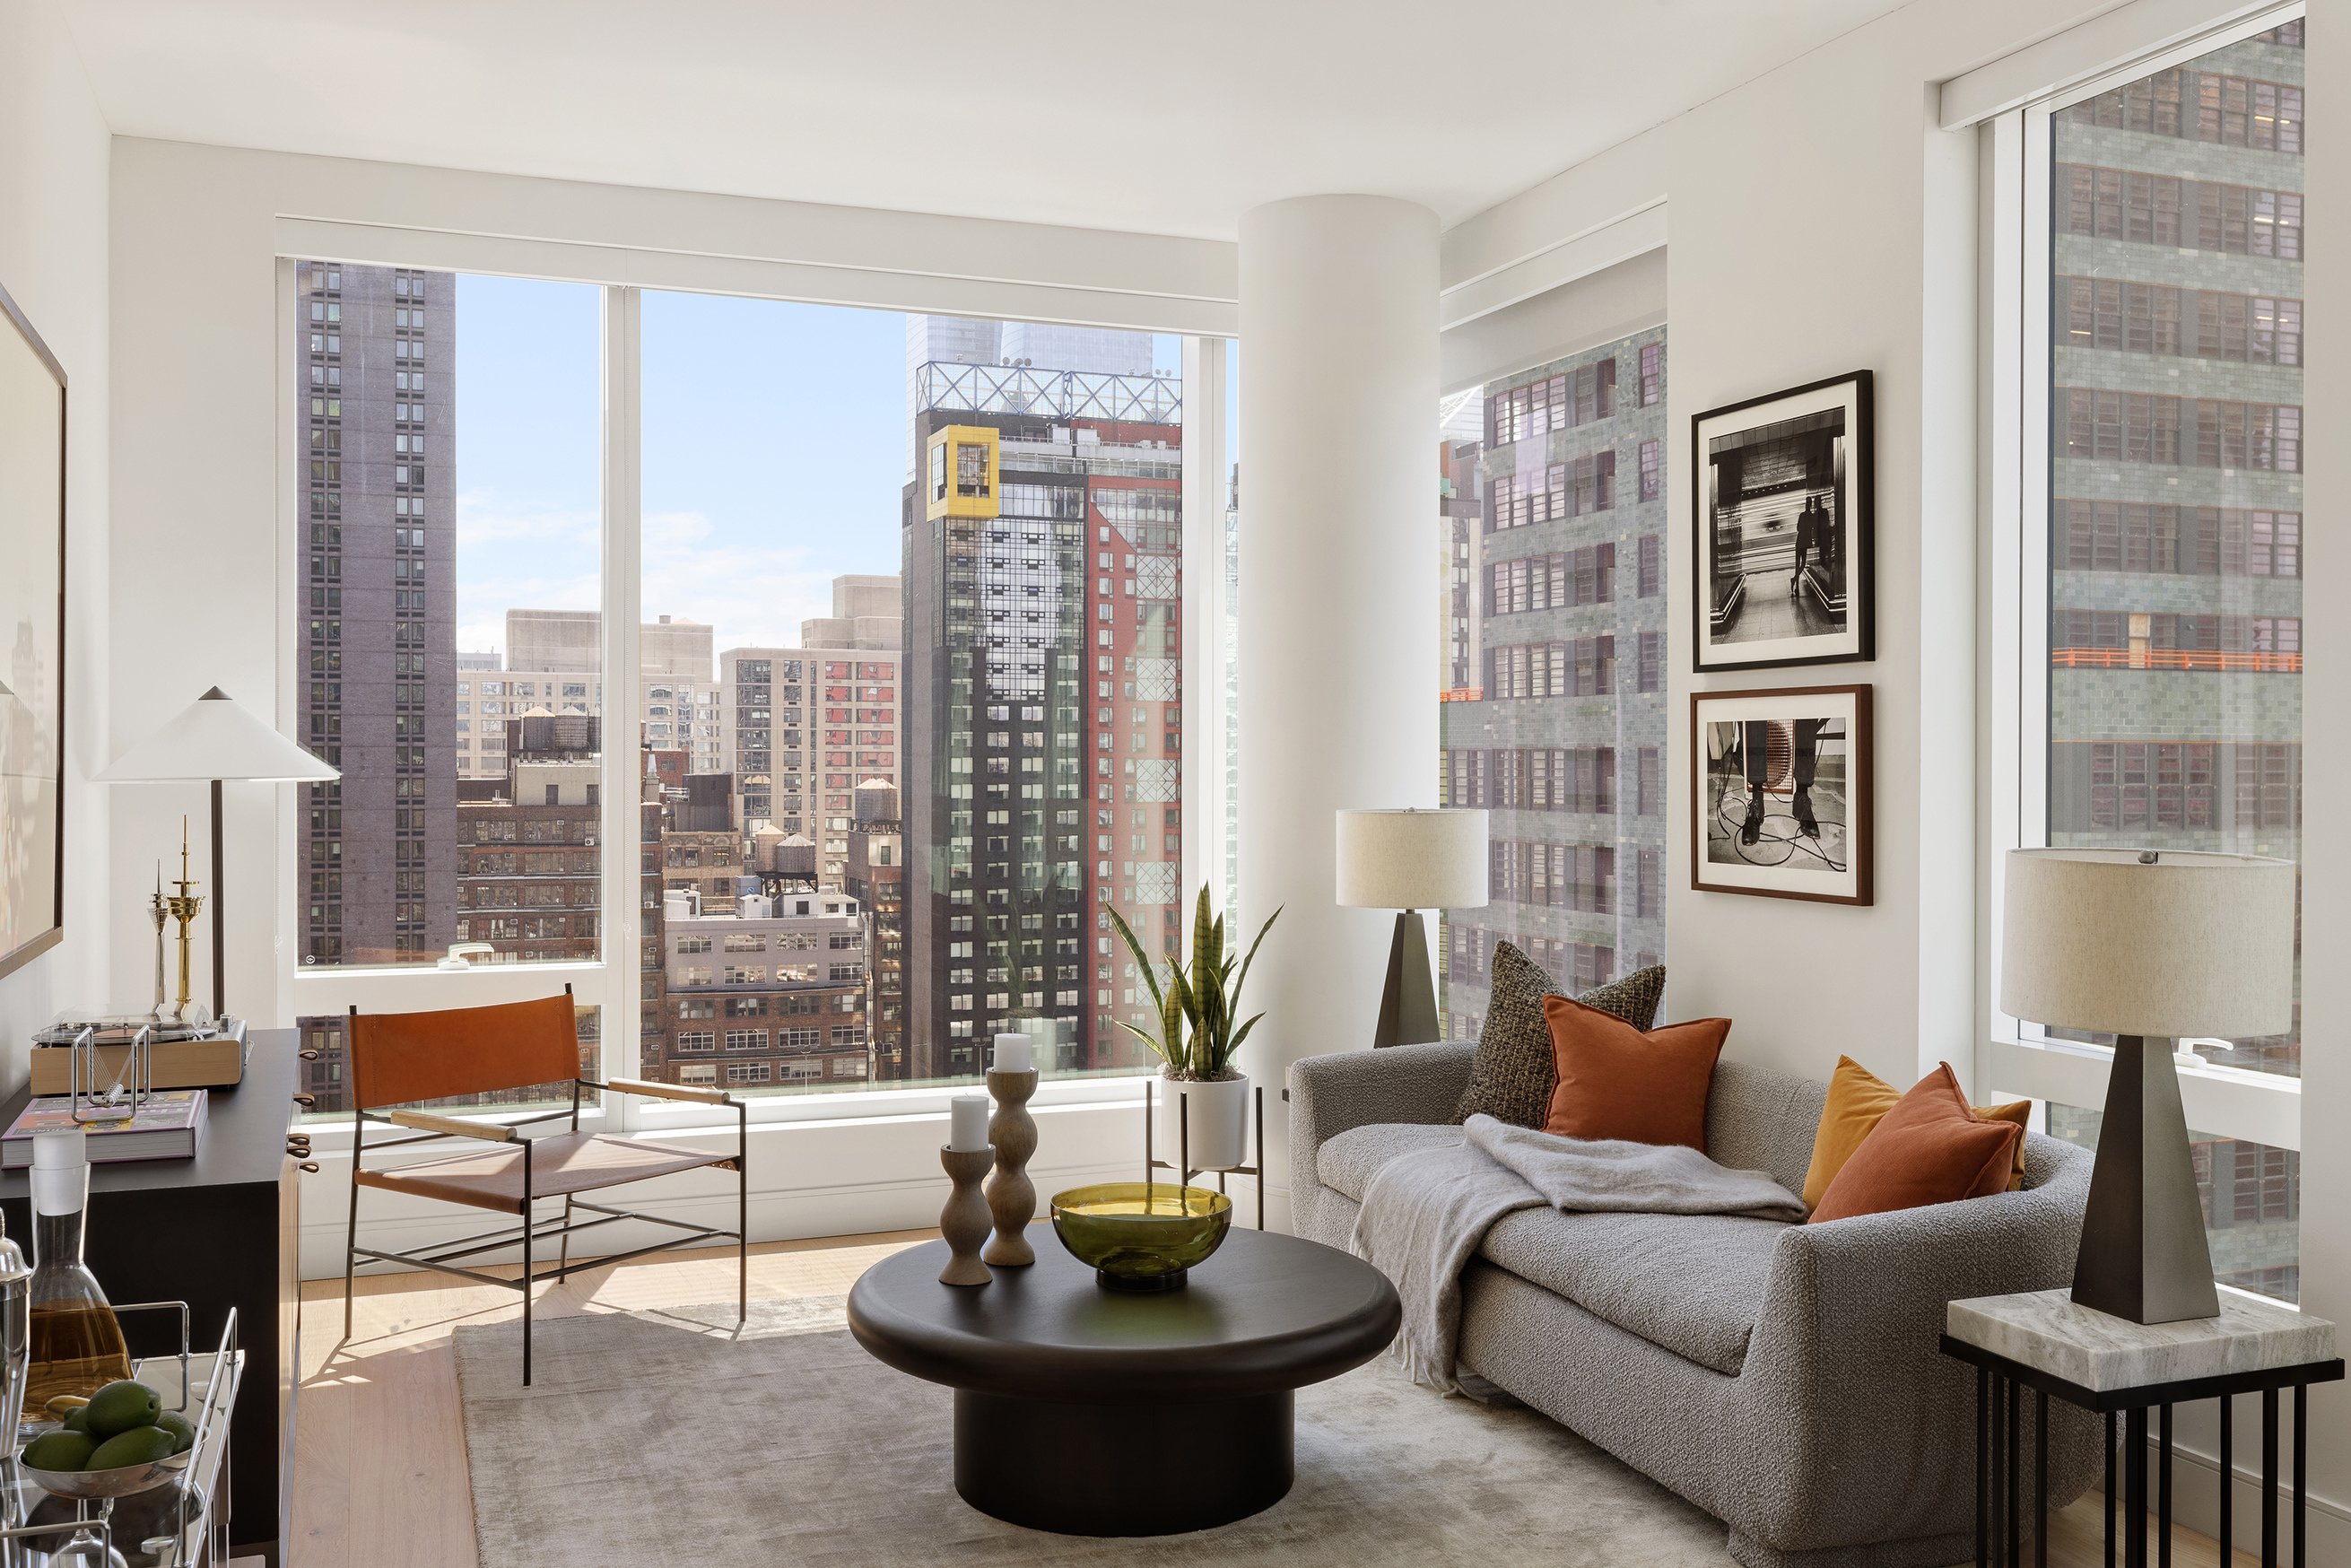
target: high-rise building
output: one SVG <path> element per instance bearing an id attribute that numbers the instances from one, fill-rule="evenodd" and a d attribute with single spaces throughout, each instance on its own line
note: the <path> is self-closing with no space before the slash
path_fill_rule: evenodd
<path id="1" fill-rule="evenodd" d="M 672 1082 L 743 1086 L 862 1082 L 872 1076 L 866 1008 L 865 924 L 857 900 L 836 895 L 804 895 L 774 901 L 749 894 L 726 913 L 698 909 L 691 894 L 666 894 L 662 922 L 663 987 L 669 1032 L 662 1075 Z"/>
<path id="2" fill-rule="evenodd" d="M 1511 940 L 1572 992 L 1659 960 L 1665 950 L 1665 785 L 1670 731 L 1666 708 L 1665 329 L 1656 328 L 1491 383 L 1483 390 L 1484 441 L 1440 440 L 1437 535 L 1448 568 L 1440 591 L 1446 688 L 1441 720 L 1441 802 L 1489 810 L 1489 903 L 1450 914 L 1441 928 L 1443 1006 L 1449 1038 L 1475 1038 L 1484 1019 L 1494 944 Z"/>
<path id="3" fill-rule="evenodd" d="M 712 673 L 713 627 L 688 618 L 664 615 L 640 627 L 639 739 L 656 749 L 678 748 L 688 753 L 688 772 L 717 773 L 729 769 L 725 725 Z M 498 705 L 543 703 L 559 711 L 601 713 L 601 620 L 599 612 L 510 609 L 505 612 L 509 648 L 504 678 L 475 676 L 474 685 L 501 685 L 503 692 L 480 691 L 457 696 L 459 717 L 467 717 L 469 699 L 495 716 Z M 478 746 L 471 751 L 460 744 L 460 771 L 495 775 L 497 767 Z M 480 759 L 468 768 L 468 756 Z"/>
<path id="4" fill-rule="evenodd" d="M 601 716 L 603 708 L 601 678 L 587 670 L 501 669 L 496 662 L 469 668 L 462 664 L 454 686 L 455 768 L 460 779 L 502 779 L 507 770 L 507 719 L 535 711 Z"/>
<path id="5" fill-rule="evenodd" d="M 873 779 L 894 786 L 902 781 L 900 685 L 903 602 L 898 575 L 843 576 L 833 580 L 833 616 L 803 621 L 800 647 L 734 647 L 719 653 L 721 766 L 738 775 L 744 817 L 819 840 L 826 852 L 819 871 L 828 889 L 842 886 L 858 785 Z"/>
<path id="6" fill-rule="evenodd" d="M 2238 852 L 2298 861 L 2303 830 L 2302 667 L 2304 432 L 2303 425 L 2304 26 L 2297 19 L 2068 107 L 2052 116 L 2052 436 L 2047 827 L 2051 844 Z M 2298 1295 L 2299 1153 L 2193 1132 L 2214 1267 L 2224 1281 L 2289 1299 Z M 2276 1037 L 2178 1042 L 2222 1066 L 2298 1075 L 2301 1041 L 2297 1026 Z M 2095 1144 L 2097 1111 L 2052 1103 L 2051 1132 Z"/>
<path id="7" fill-rule="evenodd" d="M 1037 1040 L 1046 1067 L 1092 1067 L 1135 1062 L 1141 1050 L 1113 1027 L 1114 1017 L 1144 1018 L 1133 961 L 1113 937 L 1107 910 L 1114 904 L 1156 953 L 1175 944 L 1179 901 L 1182 735 L 1180 696 L 1181 383 L 1174 379 L 1044 366 L 918 366 L 914 438 L 924 462 L 905 497 L 906 653 L 907 1073 L 916 1079 L 977 1072 L 991 1034 L 1016 1026 Z"/>
<path id="8" fill-rule="evenodd" d="M 543 709 L 504 720 L 506 768 L 501 779 L 462 782 L 455 811 L 455 858 L 458 877 L 455 941 L 491 943 L 500 960 L 580 961 L 597 957 L 601 929 L 601 720 L 585 715 L 554 715 Z"/>
<path id="9" fill-rule="evenodd" d="M 452 941 L 457 885 L 453 835 L 455 797 L 451 697 L 455 672 L 453 350 L 455 297 L 452 274 L 307 261 L 297 266 L 294 331 L 302 506 L 296 522 L 307 570 L 299 615 L 303 738 L 314 754 L 342 770 L 339 781 L 309 785 L 304 841 L 302 960 L 328 964 L 413 961 Z"/>
<path id="10" fill-rule="evenodd" d="M 885 1080 L 905 1078 L 905 863 L 900 789 L 872 779 L 858 788 L 843 890 L 862 905 L 868 924 L 868 1011 L 872 1029 L 874 1077 Z"/>
<path id="11" fill-rule="evenodd" d="M 1049 367 L 1061 371 L 1114 375 L 1148 376 L 1153 364 L 1151 334 L 941 316 L 908 315 L 905 319 L 908 426 L 910 434 L 908 479 L 912 481 L 921 453 L 910 437 L 916 416 L 924 406 L 922 383 L 925 366 L 939 364 L 1024 368 Z"/>

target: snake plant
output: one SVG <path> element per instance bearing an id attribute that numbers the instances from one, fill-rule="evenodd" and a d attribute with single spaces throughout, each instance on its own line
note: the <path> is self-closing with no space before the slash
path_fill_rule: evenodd
<path id="1" fill-rule="evenodd" d="M 1114 907 L 1107 913 L 1143 976 L 1150 995 L 1156 1033 L 1121 1019 L 1118 1024 L 1162 1058 L 1171 1078 L 1212 1082 L 1236 1075 L 1230 1062 L 1263 1013 L 1236 1024 L 1247 974 L 1258 949 L 1281 911 L 1269 916 L 1244 956 L 1227 946 L 1225 918 L 1212 915 L 1208 884 L 1204 883 L 1196 904 L 1189 964 L 1172 958 L 1161 959 L 1168 971 L 1163 986 L 1155 961 Z"/>

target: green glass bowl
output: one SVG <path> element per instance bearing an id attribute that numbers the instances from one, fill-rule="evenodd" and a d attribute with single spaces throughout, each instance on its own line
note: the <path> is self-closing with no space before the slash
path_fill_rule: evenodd
<path id="1" fill-rule="evenodd" d="M 1114 1183 L 1081 1187 L 1054 1196 L 1050 1206 L 1057 1237 L 1072 1256 L 1096 1269 L 1099 1284 L 1116 1291 L 1154 1291 L 1182 1287 L 1187 1269 L 1205 1260 L 1218 1249 L 1229 1228 L 1232 1208 L 1228 1197 L 1205 1188 L 1162 1184 Z"/>

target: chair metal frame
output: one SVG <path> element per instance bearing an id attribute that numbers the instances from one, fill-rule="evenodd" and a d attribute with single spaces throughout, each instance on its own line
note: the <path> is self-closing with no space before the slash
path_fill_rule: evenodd
<path id="1" fill-rule="evenodd" d="M 395 1111 L 384 1113 L 354 1105 L 351 1177 L 347 1238 L 344 1339 L 352 1335 L 355 1273 L 361 1261 L 393 1263 L 452 1274 L 480 1283 L 517 1290 L 523 1295 L 523 1385 L 530 1386 L 532 1376 L 532 1288 L 541 1282 L 564 1281 L 570 1273 L 712 1239 L 735 1239 L 738 1253 L 738 1327 L 747 1320 L 747 1103 L 728 1094 L 712 1100 L 707 1092 L 671 1092 L 674 1086 L 633 1080 L 604 1082 L 575 1076 L 570 1107 L 510 1121 L 461 1125 L 453 1118 Z M 634 1093 L 733 1108 L 737 1119 L 737 1147 L 734 1155 L 701 1168 L 731 1169 L 737 1176 L 737 1226 L 728 1229 L 588 1202 L 566 1192 L 562 1215 L 542 1220 L 534 1216 L 532 1141 L 519 1129 L 568 1117 L 569 1132 L 578 1133 L 583 1090 Z M 357 1239 L 362 1155 L 448 1138 L 519 1144 L 523 1162 L 519 1224 L 462 1239 L 456 1245 L 413 1254 L 360 1246 Z M 684 1235 L 619 1253 L 598 1256 L 575 1266 L 569 1261 L 569 1240 L 575 1233 L 631 1218 L 684 1231 Z M 522 1273 L 512 1279 L 457 1265 L 452 1260 L 519 1246 Z M 364 1141 L 369 1123 L 416 1131 L 417 1135 L 368 1145 Z M 549 1238 L 559 1239 L 559 1263 L 552 1270 L 535 1268 L 537 1244 Z M 575 1223 L 574 1209 L 586 1209 L 601 1218 Z"/>

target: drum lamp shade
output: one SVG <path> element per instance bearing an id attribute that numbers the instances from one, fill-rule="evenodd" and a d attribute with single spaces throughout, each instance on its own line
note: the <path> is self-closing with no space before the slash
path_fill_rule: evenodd
<path id="1" fill-rule="evenodd" d="M 2260 856 L 2191 852 L 2087 849 L 2026 849 L 2008 853 L 2000 1006 L 2007 1015 L 2045 1025 L 2128 1036 L 2241 1038 L 2285 1032 L 2293 1021 L 2296 868 L 2294 862 Z"/>
<path id="2" fill-rule="evenodd" d="M 1336 903 L 1342 906 L 1401 909 L 1438 909 L 1484 906 L 1489 901 L 1488 812 L 1482 810 L 1340 810 L 1336 814 Z"/>

